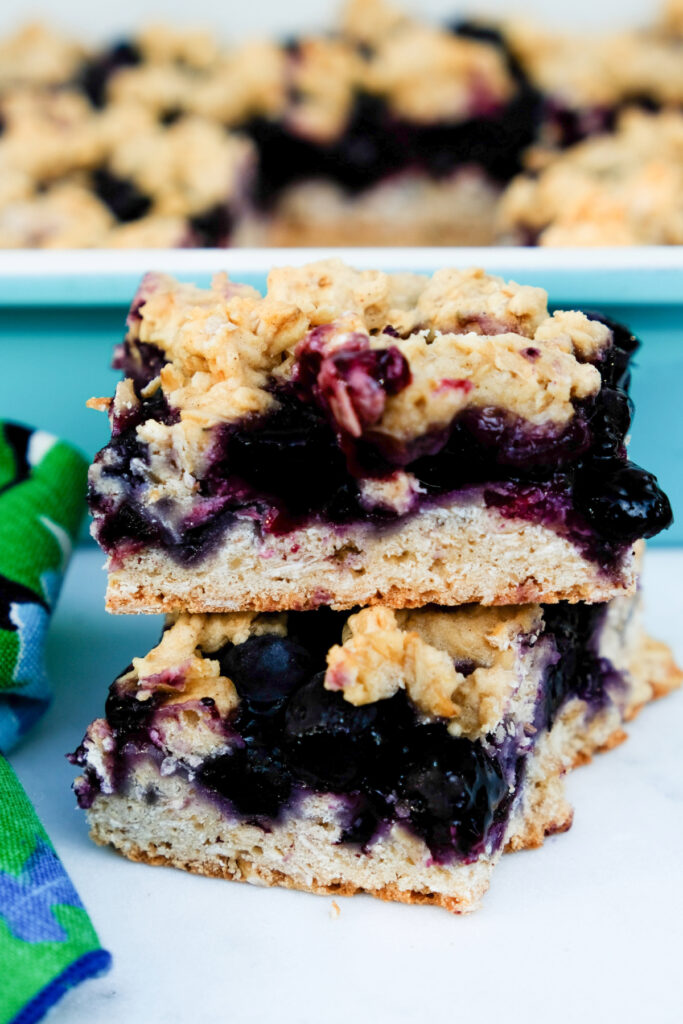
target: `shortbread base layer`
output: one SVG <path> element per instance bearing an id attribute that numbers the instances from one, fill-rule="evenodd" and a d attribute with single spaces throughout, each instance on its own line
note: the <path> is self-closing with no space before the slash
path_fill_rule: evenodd
<path id="1" fill-rule="evenodd" d="M 420 607 L 430 603 L 447 606 L 474 603 L 489 605 L 570 602 L 596 603 L 633 593 L 635 584 L 633 547 L 608 571 L 583 555 L 572 542 L 544 525 L 505 517 L 496 510 L 477 503 L 428 507 L 399 523 L 379 528 L 360 523 L 343 527 L 315 524 L 280 535 L 262 535 L 253 521 L 242 521 L 230 527 L 217 547 L 199 562 L 185 567 L 162 549 L 149 549 L 117 559 L 117 568 L 110 570 L 107 597 L 107 610 L 117 613 L 202 612 L 308 610 L 325 604 L 337 609 L 380 604 L 396 608 Z"/>
<path id="2" fill-rule="evenodd" d="M 325 895 L 350 895 L 361 891 L 385 900 L 414 904 L 433 904 L 458 914 L 476 909 L 489 884 L 491 873 L 502 850 L 483 855 L 473 863 L 435 864 L 425 843 L 396 824 L 366 852 L 342 842 L 336 797 L 322 794 L 308 795 L 284 821 L 273 823 L 268 830 L 229 818 L 218 803 L 180 775 L 161 776 L 154 761 L 137 758 L 124 792 L 97 796 L 88 813 L 92 838 L 102 845 L 111 844 L 131 860 L 181 868 L 191 872 L 267 886 L 276 885 Z M 569 768 L 588 762 L 595 752 L 610 749 L 626 738 L 622 722 L 634 716 L 644 703 L 680 684 L 681 676 L 666 645 L 645 639 L 634 654 L 626 703 L 620 711 L 613 703 L 595 715 L 577 698 L 569 702 L 549 732 L 540 737 L 526 767 L 525 778 L 510 818 L 503 845 L 507 851 L 539 847 L 547 836 L 569 829 L 574 812 L 566 797 L 562 777 Z M 146 798 L 152 785 L 156 794 L 153 802 Z"/>

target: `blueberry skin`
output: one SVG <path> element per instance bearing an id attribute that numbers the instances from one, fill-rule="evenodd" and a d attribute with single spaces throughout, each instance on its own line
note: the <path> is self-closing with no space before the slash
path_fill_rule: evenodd
<path id="1" fill-rule="evenodd" d="M 324 673 L 320 672 L 308 683 L 294 694 L 288 704 L 285 715 L 284 740 L 289 759 L 301 779 L 318 789 L 325 788 L 343 792 L 356 789 L 372 769 L 373 761 L 382 742 L 379 704 L 371 704 L 357 707 L 345 700 L 341 692 L 328 691 L 324 687 Z"/>
<path id="2" fill-rule="evenodd" d="M 275 819 L 291 795 L 292 781 L 288 769 L 274 751 L 265 751 L 256 745 L 247 744 L 243 747 L 207 760 L 198 771 L 198 780 L 209 789 L 228 799 L 239 813 L 247 817 Z"/>
<path id="3" fill-rule="evenodd" d="M 477 844 L 482 842 L 498 811 L 508 796 L 509 790 L 499 765 L 484 749 L 480 743 L 449 736 L 442 725 L 425 725 L 413 730 L 406 748 L 396 791 L 398 801 L 409 813 L 411 825 L 437 855 L 452 849 L 454 840 L 461 853 L 467 855 Z"/>
<path id="4" fill-rule="evenodd" d="M 630 462 L 620 462 L 610 463 L 598 461 L 576 481 L 575 501 L 577 506 L 592 526 L 601 536 L 623 543 L 630 543 L 639 538 L 652 536 L 669 526 L 673 518 L 669 500 L 659 487 L 655 476 Z"/>
<path id="5" fill-rule="evenodd" d="M 252 636 L 242 644 L 225 646 L 216 656 L 221 666 L 221 673 L 232 680 L 240 697 L 254 707 L 266 707 L 280 702 L 309 679 L 313 671 L 311 656 L 307 649 L 289 638 L 266 634 L 262 636 Z"/>

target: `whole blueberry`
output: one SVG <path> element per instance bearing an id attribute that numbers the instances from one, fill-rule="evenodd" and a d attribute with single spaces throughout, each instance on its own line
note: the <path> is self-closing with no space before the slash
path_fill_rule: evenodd
<path id="1" fill-rule="evenodd" d="M 590 427 L 593 438 L 593 454 L 601 456 L 619 456 L 623 454 L 625 438 L 630 426 L 634 404 L 623 390 L 604 386 L 598 395 L 596 407 L 590 422 Z"/>
<path id="2" fill-rule="evenodd" d="M 668 527 L 673 519 L 669 500 L 660 488 L 654 475 L 629 462 L 616 462 L 609 464 L 598 462 L 577 480 L 575 495 L 576 505 L 599 534 L 609 539 L 624 543 L 630 543 L 639 538 L 649 537 Z"/>
<path id="3" fill-rule="evenodd" d="M 485 751 L 480 742 L 450 737 L 441 725 L 425 725 L 417 727 L 406 748 L 397 788 L 397 796 L 413 827 L 422 836 L 434 853 L 450 850 L 455 844 L 462 854 L 467 854 L 478 844 L 483 842 L 499 807 L 508 794 L 508 788 L 497 761 Z"/>
<path id="4" fill-rule="evenodd" d="M 309 679 L 312 673 L 312 659 L 307 649 L 290 638 L 267 634 L 260 636 L 253 636 L 241 644 L 225 646 L 218 654 L 222 674 L 229 677 L 234 684 L 240 697 L 254 706 L 265 706 L 280 702 Z"/>
<path id="5" fill-rule="evenodd" d="M 324 673 L 320 672 L 290 698 L 285 715 L 284 738 L 290 760 L 303 780 L 316 788 L 342 791 L 354 789 L 372 768 L 372 763 L 382 742 L 379 726 L 379 704 L 356 706 L 345 700 L 341 692 L 328 691 L 324 687 Z"/>

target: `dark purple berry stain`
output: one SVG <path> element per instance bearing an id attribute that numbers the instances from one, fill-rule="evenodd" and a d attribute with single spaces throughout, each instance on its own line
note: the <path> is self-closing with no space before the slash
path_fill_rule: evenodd
<path id="1" fill-rule="evenodd" d="M 357 707 L 346 701 L 341 693 L 323 688 L 326 650 L 340 639 L 347 614 L 323 610 L 290 614 L 288 636 L 256 635 L 240 645 L 227 644 L 213 656 L 233 682 L 240 697 L 239 707 L 222 723 L 229 750 L 205 759 L 196 770 L 195 781 L 216 799 L 227 800 L 233 813 L 266 829 L 295 803 L 300 793 L 334 793 L 348 810 L 341 841 L 368 848 L 396 820 L 425 841 L 435 861 L 471 860 L 502 842 L 506 822 L 524 777 L 524 763 L 530 747 L 509 736 L 499 745 L 492 736 L 477 741 L 451 737 L 443 720 L 423 721 L 403 690 L 392 698 Z M 544 608 L 548 660 L 536 709 L 536 729 L 549 729 L 568 700 L 578 696 L 596 712 L 617 696 L 624 682 L 608 661 L 597 654 L 604 607 L 560 604 Z M 125 788 L 127 759 L 132 751 L 162 758 L 154 723 L 164 696 L 154 690 L 145 702 L 136 699 L 134 685 L 117 679 L 106 702 L 106 715 L 116 743 L 116 786 Z M 88 806 L 98 789 L 95 774 L 91 772 L 79 789 L 79 802 Z M 82 746 L 71 757 L 74 764 L 86 764 Z M 467 659 L 457 667 L 468 674 L 477 664 Z M 213 700 L 202 702 L 211 716 L 218 716 Z M 178 761 L 178 772 L 190 770 Z"/>

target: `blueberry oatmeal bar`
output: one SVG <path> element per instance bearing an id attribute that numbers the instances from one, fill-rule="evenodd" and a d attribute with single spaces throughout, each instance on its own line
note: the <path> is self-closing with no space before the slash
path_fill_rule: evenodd
<path id="1" fill-rule="evenodd" d="M 443 269 L 430 277 L 355 270 L 336 260 L 271 271 L 266 296 L 221 276 L 206 290 L 155 274 L 145 277 L 131 308 L 126 338 L 114 362 L 125 373 L 113 399 L 92 399 L 91 404 L 109 412 L 113 435 L 90 469 L 90 497 L 94 535 L 109 557 L 108 609 L 115 611 L 264 611 L 385 604 L 400 608 L 436 604 L 601 601 L 633 589 L 634 544 L 668 526 L 672 510 L 653 476 L 627 460 L 625 441 L 631 418 L 628 365 L 637 342 L 623 327 L 577 311 L 548 312 L 546 292 L 472 270 Z"/>
<path id="2" fill-rule="evenodd" d="M 266 241 L 277 245 L 328 244 L 485 244 L 493 240 L 493 209 L 504 185 L 521 165 L 521 154 L 533 139 L 540 99 L 499 43 L 456 28 L 426 25 L 384 5 L 380 0 L 357 0 L 347 6 L 340 33 L 330 38 L 300 38 L 288 50 L 290 90 L 279 116 L 252 120 L 246 127 L 259 152 L 259 197 L 267 220 Z"/>
<path id="3" fill-rule="evenodd" d="M 384 899 L 439 905 L 455 913 L 474 909 L 488 887 L 491 871 L 503 851 L 540 846 L 547 835 L 570 828 L 573 813 L 564 792 L 562 774 L 625 739 L 623 726 L 647 701 L 681 683 L 668 649 L 643 635 L 636 598 L 618 598 L 606 605 L 535 605 L 490 609 L 474 606 L 396 611 L 380 606 L 349 613 L 324 610 L 274 615 L 180 615 L 169 622 L 158 647 L 137 660 L 111 685 L 104 718 L 94 721 L 71 760 L 84 770 L 74 786 L 97 843 L 112 844 L 129 858 L 264 885 L 279 885 L 321 893 L 367 892 Z"/>

